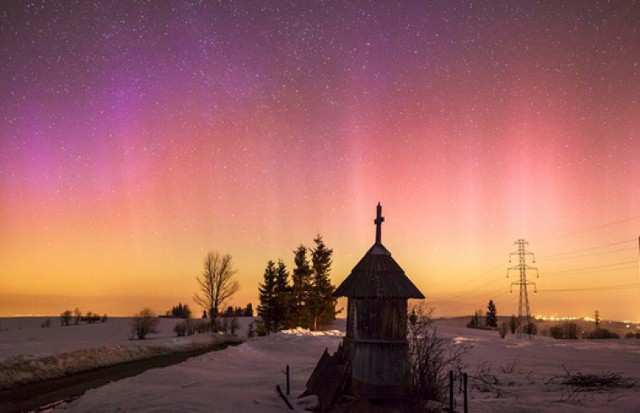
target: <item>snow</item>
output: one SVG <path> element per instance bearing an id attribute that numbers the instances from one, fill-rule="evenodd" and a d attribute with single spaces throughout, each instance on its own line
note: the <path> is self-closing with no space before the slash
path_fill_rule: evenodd
<path id="1" fill-rule="evenodd" d="M 468 352 L 464 359 L 464 370 L 469 376 L 469 403 L 471 412 L 541 412 L 550 413 L 571 411 L 584 412 L 640 412 L 640 340 L 630 339 L 608 340 L 559 340 L 538 336 L 533 339 L 518 339 L 511 335 L 501 340 L 497 332 L 439 325 L 438 335 L 451 341 L 453 346 L 467 346 Z M 315 396 L 297 399 L 303 391 L 305 384 L 325 348 L 332 352 L 336 350 L 342 338 L 343 325 L 338 325 L 334 331 L 314 332 L 298 328 L 264 337 L 250 339 L 238 346 L 206 354 L 169 367 L 148 370 L 140 375 L 112 383 L 90 391 L 71 403 L 58 407 L 55 411 L 84 412 L 97 411 L 282 412 L 289 411 L 275 391 L 275 385 L 285 385 L 284 368 L 289 364 L 291 372 L 291 401 L 299 412 L 316 404 Z M 160 333 L 144 341 L 128 340 L 128 319 L 112 319 L 103 324 L 42 328 L 37 320 L 12 320 L 2 319 L 0 335 L 0 364 L 19 358 L 26 362 L 48 358 L 61 364 L 74 362 L 65 353 L 85 351 L 103 362 L 110 362 L 109 352 L 128 354 L 143 352 L 145 348 L 182 348 L 210 339 L 211 335 L 198 335 L 182 338 L 176 338 L 171 328 L 177 320 L 163 319 Z M 619 374 L 627 381 L 637 383 L 635 388 L 572 393 L 571 388 L 551 379 L 566 374 L 566 368 L 573 374 Z M 239 331 L 245 334 L 248 320 L 244 319 Z M 458 409 L 462 408 L 462 395 L 456 394 Z"/>
<path id="2" fill-rule="evenodd" d="M 138 360 L 179 351 L 195 350 L 208 347 L 223 340 L 219 335 L 201 334 L 178 338 L 172 329 L 181 319 L 159 318 L 158 333 L 148 335 L 145 340 L 131 340 L 131 318 L 111 318 L 106 323 L 85 324 L 62 326 L 53 319 L 50 328 L 41 328 L 46 318 L 0 318 L 0 389 L 8 388 L 17 383 L 26 383 L 44 379 L 53 378 L 128 361 Z M 245 334 L 250 318 L 239 318 L 240 324 L 239 335 Z"/>
<path id="3" fill-rule="evenodd" d="M 476 330 L 458 327 L 438 327 L 438 335 L 470 346 L 469 353 L 465 359 L 465 370 L 469 376 L 471 412 L 560 412 L 573 411 L 596 412 L 640 412 L 640 340 L 625 339 L 603 340 L 558 340 L 536 335 L 534 339 L 519 339 L 510 334 L 501 340 L 496 331 Z M 636 382 L 636 387 L 631 389 L 618 389 L 601 392 L 584 392 L 572 393 L 570 387 L 550 382 L 553 377 L 565 375 L 567 368 L 572 374 L 601 374 L 620 373 L 626 382 Z M 486 381 L 499 384 L 485 387 L 477 377 L 484 377 Z"/>

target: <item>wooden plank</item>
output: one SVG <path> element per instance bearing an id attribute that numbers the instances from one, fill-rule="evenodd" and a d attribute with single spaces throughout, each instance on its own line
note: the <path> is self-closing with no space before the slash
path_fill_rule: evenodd
<path id="1" fill-rule="evenodd" d="M 279 385 L 276 385 L 276 390 L 281 399 L 282 399 L 289 408 L 290 410 L 294 410 L 293 406 L 292 405 L 288 399 L 284 394 L 282 391 L 282 390 Z"/>
<path id="2" fill-rule="evenodd" d="M 343 392 L 348 378 L 349 369 L 347 363 L 343 362 L 337 353 L 331 357 L 326 349 L 306 385 L 306 394 L 312 394 L 318 396 L 318 406 L 320 410 L 325 410 L 329 408 L 340 394 Z"/>

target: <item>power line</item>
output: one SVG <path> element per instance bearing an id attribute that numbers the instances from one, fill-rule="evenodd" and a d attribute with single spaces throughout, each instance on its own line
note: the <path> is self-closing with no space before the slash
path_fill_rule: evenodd
<path id="1" fill-rule="evenodd" d="M 570 276 L 574 276 L 586 274 L 601 273 L 607 273 L 616 271 L 619 272 L 635 269 L 638 267 L 635 264 L 630 266 L 624 266 L 616 268 L 602 269 L 591 270 L 581 271 L 571 271 L 555 273 L 549 272 L 551 273 L 545 273 L 545 275 L 548 275 L 554 278 L 557 277 Z"/>
<path id="2" fill-rule="evenodd" d="M 619 249 L 608 251 L 592 253 L 591 254 L 575 255 L 565 257 L 563 256 L 559 257 L 545 258 L 538 259 L 538 261 L 542 261 L 544 262 L 548 261 L 565 260 L 572 260 L 570 259 L 589 257 L 593 256 L 609 254 L 626 251 L 634 250 L 638 249 L 636 247 L 627 248 Z"/>
<path id="3" fill-rule="evenodd" d="M 612 246 L 620 245 L 637 241 L 634 237 L 633 239 L 626 240 L 592 247 L 575 250 L 543 255 L 539 255 L 538 258 L 542 259 L 543 258 L 545 259 L 549 257 L 553 257 L 563 255 L 570 255 L 576 253 L 604 248 Z"/>
<path id="4" fill-rule="evenodd" d="M 538 290 L 541 292 L 570 292 L 589 291 L 614 290 L 630 288 L 640 288 L 640 283 L 636 283 L 634 284 L 629 284 L 613 285 L 605 286 L 591 287 L 568 289 L 552 289 Z"/>
<path id="5" fill-rule="evenodd" d="M 571 272 L 588 271 L 616 267 L 631 264 L 636 264 L 639 262 L 636 260 L 630 260 L 632 261 L 627 261 L 609 264 L 597 266 L 586 267 L 569 269 L 556 271 L 551 271 L 544 273 L 550 275 Z"/>

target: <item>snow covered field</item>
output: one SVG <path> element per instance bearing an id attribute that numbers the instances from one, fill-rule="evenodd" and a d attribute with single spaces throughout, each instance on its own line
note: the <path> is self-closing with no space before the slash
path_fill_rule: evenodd
<path id="1" fill-rule="evenodd" d="M 58 377 L 77 372 L 134 360 L 138 360 L 160 355 L 209 347 L 215 343 L 223 340 L 219 336 L 200 334 L 184 337 L 176 337 L 172 327 L 181 320 L 161 317 L 157 334 L 149 334 L 145 340 L 131 340 L 131 318 L 111 318 L 105 323 L 71 325 L 62 327 L 56 318 L 52 318 L 50 327 L 41 328 L 47 317 L 40 318 L 0 318 L 0 390 L 9 387 L 15 383 L 25 383 L 43 379 Z M 245 334 L 250 319 L 239 319 L 241 327 L 238 331 L 239 335 Z"/>
<path id="2" fill-rule="evenodd" d="M 439 326 L 439 335 L 470 347 L 465 360 L 465 371 L 469 374 L 470 412 L 640 412 L 640 340 L 602 340 L 596 341 L 570 340 L 562 341 L 538 336 L 534 340 L 518 339 L 509 335 L 502 341 L 496 332 L 446 326 Z M 297 399 L 324 349 L 335 350 L 341 340 L 340 331 L 330 331 L 324 334 L 313 334 L 299 330 L 250 340 L 238 346 L 200 356 L 170 367 L 149 370 L 138 376 L 118 381 L 88 392 L 77 400 L 56 410 L 75 412 L 120 411 L 284 412 L 289 411 L 273 390 L 277 384 L 284 388 L 284 369 L 287 364 L 291 367 L 291 399 L 298 412 L 313 404 L 314 398 Z M 5 331 L 0 332 L 0 361 L 20 355 L 36 358 L 84 348 L 105 348 L 136 346 L 141 342 L 127 340 L 126 320 L 113 319 L 102 325 L 40 328 L 38 321 L 31 327 L 13 330 L 5 320 L 0 320 Z M 576 392 L 553 377 L 566 375 L 565 367 L 573 374 L 593 374 L 602 376 L 617 372 L 628 382 L 637 382 L 634 388 L 616 388 L 600 391 Z M 183 345 L 190 340 L 202 340 L 206 335 L 197 335 L 182 341 L 173 335 L 172 324 L 176 320 L 163 320 L 161 333 L 144 342 L 144 346 L 154 344 L 166 346 Z M 247 320 L 243 320 L 241 332 L 246 333 Z M 457 395 L 458 407 L 461 412 L 461 396 Z"/>

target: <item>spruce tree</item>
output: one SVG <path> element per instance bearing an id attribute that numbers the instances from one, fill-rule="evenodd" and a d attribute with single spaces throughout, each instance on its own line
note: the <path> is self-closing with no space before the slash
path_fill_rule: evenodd
<path id="1" fill-rule="evenodd" d="M 327 248 L 322 238 L 319 234 L 314 240 L 315 246 L 311 251 L 312 273 L 312 288 L 309 300 L 309 305 L 311 317 L 311 326 L 313 331 L 334 321 L 336 313 L 335 309 L 336 299 L 332 295 L 336 287 L 332 285 L 329 277 L 332 263 L 331 257 L 334 250 Z"/>
<path id="2" fill-rule="evenodd" d="M 291 327 L 290 316 L 291 288 L 289 285 L 289 274 L 285 264 L 282 260 L 279 260 L 276 270 L 276 279 L 274 299 L 274 328 L 278 330 Z"/>
<path id="3" fill-rule="evenodd" d="M 295 266 L 293 270 L 292 277 L 293 281 L 291 303 L 291 318 L 294 326 L 300 326 L 308 329 L 311 325 L 311 318 L 309 304 L 309 299 L 313 285 L 312 282 L 312 276 L 313 272 L 310 265 L 307 255 L 307 249 L 304 245 L 300 245 L 294 252 L 294 262 Z"/>
<path id="4" fill-rule="evenodd" d="M 253 308 L 251 303 L 248 303 L 244 310 L 243 315 L 245 317 L 253 317 Z"/>
<path id="5" fill-rule="evenodd" d="M 487 327 L 493 328 L 497 327 L 497 312 L 496 307 L 493 301 L 491 300 L 490 300 L 487 307 L 488 310 L 486 314 L 486 323 Z"/>
<path id="6" fill-rule="evenodd" d="M 274 324 L 274 308 L 275 304 L 276 272 L 275 263 L 271 260 L 269 260 L 265 269 L 264 276 L 264 283 L 259 285 L 259 299 L 260 303 L 258 307 L 258 316 L 260 316 L 263 324 L 267 332 L 275 331 Z"/>

